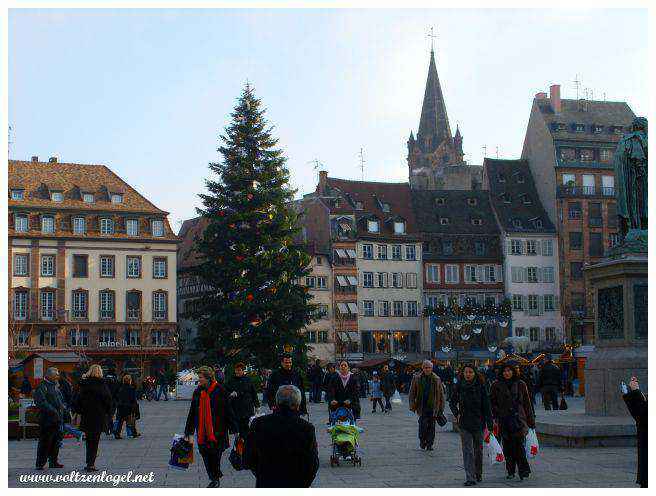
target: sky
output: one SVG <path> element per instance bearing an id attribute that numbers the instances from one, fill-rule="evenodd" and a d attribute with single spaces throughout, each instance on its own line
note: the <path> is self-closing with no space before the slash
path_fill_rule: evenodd
<path id="1" fill-rule="evenodd" d="M 219 138 L 246 80 L 254 87 L 288 159 L 292 185 L 300 195 L 314 190 L 318 175 L 312 162 L 318 159 L 330 176 L 362 180 L 360 149 L 364 156 L 364 179 L 379 181 L 407 181 L 406 143 L 411 130 L 417 131 L 429 61 L 431 25 L 434 29 L 436 62 L 452 130 L 460 126 L 466 161 L 481 165 L 485 151 L 492 157 L 519 158 L 534 94 L 560 83 L 562 98 L 576 98 L 576 80 L 580 80 L 579 96 L 627 102 L 638 116 L 649 111 L 647 10 L 485 10 L 481 9 L 325 10 L 22 10 L 12 9 L 9 15 L 9 91 L 10 159 L 57 156 L 61 162 L 104 163 L 161 209 L 169 211 L 172 228 L 177 231 L 183 219 L 194 217 L 208 172 L 207 163 L 218 160 Z"/>

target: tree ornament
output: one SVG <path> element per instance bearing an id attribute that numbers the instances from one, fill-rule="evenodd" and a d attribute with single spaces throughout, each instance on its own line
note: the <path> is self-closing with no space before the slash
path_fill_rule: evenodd
<path id="1" fill-rule="evenodd" d="M 246 298 L 248 301 L 252 301 L 254 298 L 253 294 L 249 293 L 246 297 Z"/>

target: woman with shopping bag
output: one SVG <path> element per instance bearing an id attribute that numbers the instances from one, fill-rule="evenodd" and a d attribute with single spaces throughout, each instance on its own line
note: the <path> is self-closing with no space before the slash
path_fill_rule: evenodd
<path id="1" fill-rule="evenodd" d="M 214 369 L 203 366 L 198 371 L 199 385 L 193 393 L 185 428 L 185 440 L 191 444 L 194 431 L 197 435 L 198 449 L 204 463 L 210 482 L 208 486 L 212 488 L 220 486 L 220 479 L 223 475 L 220 469 L 221 457 L 225 449 L 229 447 L 228 430 L 236 431 L 237 427 L 226 389 L 215 380 Z"/>
<path id="2" fill-rule="evenodd" d="M 490 395 L 492 415 L 498 427 L 503 447 L 503 451 L 506 461 L 507 479 L 513 479 L 517 469 L 520 480 L 528 477 L 531 471 L 528 462 L 525 449 L 525 440 L 529 429 L 535 429 L 535 415 L 526 384 L 519 378 L 515 367 L 508 364 L 503 367 L 499 379 L 492 384 Z"/>
<path id="3" fill-rule="evenodd" d="M 476 372 L 473 366 L 468 364 L 463 366 L 457 382 L 452 391 L 449 403 L 460 433 L 464 465 L 466 476 L 465 486 L 472 486 L 482 481 L 482 467 L 484 430 L 486 426 L 488 431 L 492 431 L 493 425 L 489 399 L 485 385 L 485 379 Z"/>

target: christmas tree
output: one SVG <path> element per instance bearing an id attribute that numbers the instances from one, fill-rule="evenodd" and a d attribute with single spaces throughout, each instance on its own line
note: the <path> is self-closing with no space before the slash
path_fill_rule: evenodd
<path id="1" fill-rule="evenodd" d="M 222 162 L 209 164 L 209 169 L 219 177 L 206 180 L 207 193 L 199 195 L 204 206 L 197 211 L 208 221 L 202 239 L 197 239 L 195 247 L 201 261 L 193 271 L 209 288 L 200 299 L 192 316 L 198 325 L 197 350 L 209 363 L 230 364 L 240 361 L 259 367 L 271 367 L 279 363 L 280 352 L 292 349 L 298 360 L 305 361 L 306 346 L 302 328 L 312 321 L 317 306 L 310 303 L 307 288 L 297 284 L 309 271 L 310 255 L 294 241 L 299 231 L 297 214 L 293 207 L 294 191 L 289 185 L 289 173 L 285 166 L 286 160 L 264 117 L 264 110 L 250 87 L 246 85 L 231 116 L 231 121 L 220 138 L 222 145 L 218 150 L 222 156 Z"/>

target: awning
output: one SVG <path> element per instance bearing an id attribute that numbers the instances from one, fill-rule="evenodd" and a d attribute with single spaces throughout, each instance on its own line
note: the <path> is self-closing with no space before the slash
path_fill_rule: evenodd
<path id="1" fill-rule="evenodd" d="M 356 303 L 348 303 L 348 308 L 350 312 L 350 313 L 358 315 L 358 308 Z"/>
<path id="2" fill-rule="evenodd" d="M 357 277 L 355 276 L 347 276 L 349 284 L 353 286 L 357 286 L 358 282 Z"/>
<path id="3" fill-rule="evenodd" d="M 347 314 L 348 312 L 348 308 L 346 304 L 344 303 L 338 303 L 337 305 L 339 312 L 343 314 Z"/>
<path id="4" fill-rule="evenodd" d="M 347 277 L 338 275 L 337 278 L 338 284 L 341 286 L 348 286 L 348 283 L 346 278 Z"/>
<path id="5" fill-rule="evenodd" d="M 354 259 L 358 257 L 357 256 L 355 250 L 350 249 L 346 250 L 346 251 L 349 257 Z"/>
<path id="6" fill-rule="evenodd" d="M 345 250 L 340 249 L 336 249 L 337 255 L 340 258 L 347 258 L 347 254 L 346 254 Z"/>

